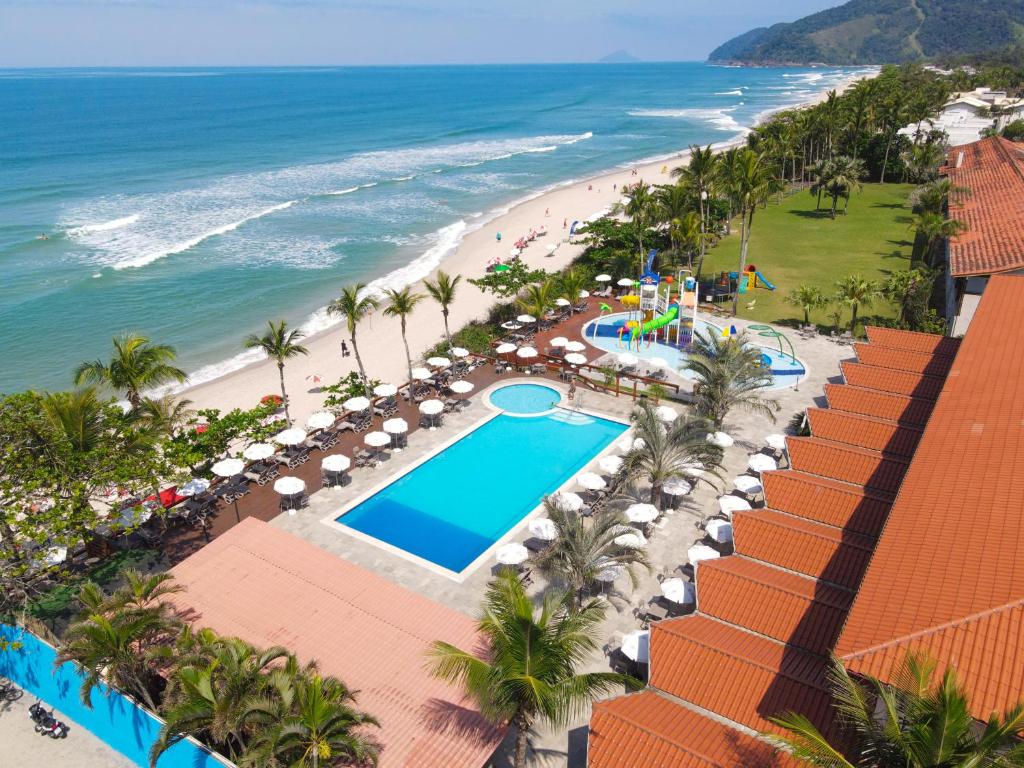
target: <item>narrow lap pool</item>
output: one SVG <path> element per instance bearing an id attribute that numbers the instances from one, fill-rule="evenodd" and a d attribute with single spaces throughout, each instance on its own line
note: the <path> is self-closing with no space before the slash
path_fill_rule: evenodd
<path id="1" fill-rule="evenodd" d="M 540 503 L 543 497 L 557 489 L 628 428 L 624 424 L 558 408 L 552 412 L 534 416 L 499 414 L 336 519 L 338 523 L 455 573 L 463 571 Z M 540 385 L 511 385 L 492 392 L 491 401 L 496 407 L 530 413 L 550 410 L 559 393 Z"/>

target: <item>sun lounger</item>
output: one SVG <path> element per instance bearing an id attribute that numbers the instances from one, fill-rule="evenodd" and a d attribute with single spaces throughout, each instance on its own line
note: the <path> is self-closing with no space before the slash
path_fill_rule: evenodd
<path id="1" fill-rule="evenodd" d="M 375 458 L 372 453 L 363 449 L 357 449 L 353 455 L 353 462 L 356 467 L 362 467 L 373 466 Z"/>
<path id="2" fill-rule="evenodd" d="M 337 433 L 329 430 L 324 430 L 310 437 L 308 441 L 312 447 L 325 451 L 334 446 L 337 441 Z"/>
<path id="3" fill-rule="evenodd" d="M 279 476 L 279 465 L 275 462 L 269 461 L 265 463 L 257 463 L 251 466 L 245 476 L 262 486 Z"/>
<path id="4" fill-rule="evenodd" d="M 290 468 L 294 468 L 308 461 L 311 449 L 309 446 L 298 446 L 285 451 L 282 456 L 285 464 Z"/>

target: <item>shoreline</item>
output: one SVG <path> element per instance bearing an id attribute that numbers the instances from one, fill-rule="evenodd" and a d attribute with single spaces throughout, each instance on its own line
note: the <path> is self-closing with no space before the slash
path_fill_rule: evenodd
<path id="1" fill-rule="evenodd" d="M 401 287 L 400 283 L 423 293 L 423 280 L 434 277 L 439 270 L 463 277 L 450 310 L 449 325 L 453 331 L 474 320 L 483 319 L 497 300 L 466 282 L 466 278 L 483 276 L 486 265 L 495 258 L 507 256 L 512 243 L 522 234 L 545 225 L 549 234 L 539 238 L 519 256 L 528 267 L 555 272 L 567 267 L 583 250 L 581 245 L 568 243 L 568 224 L 602 215 L 620 198 L 622 186 L 640 181 L 657 184 L 669 181 L 668 171 L 688 158 L 689 147 L 654 157 L 649 157 L 580 179 L 559 181 L 475 216 L 468 215 L 438 230 L 439 234 L 460 227 L 459 241 L 424 273 L 427 265 L 417 266 L 434 249 L 429 249 L 403 267 L 369 281 L 369 287 Z M 356 369 L 355 357 L 341 358 L 340 342 L 349 338 L 342 321 L 316 329 L 325 319 L 323 308 L 318 308 L 297 328 L 316 328 L 301 340 L 310 354 L 289 360 L 284 371 L 293 420 L 300 425 L 310 413 L 322 408 L 323 396 L 313 378 L 319 375 L 321 384 L 331 384 Z M 171 390 L 175 395 L 192 400 L 192 409 L 250 407 L 266 394 L 279 392 L 277 370 L 265 357 L 197 383 Z M 397 384 L 408 378 L 399 322 L 378 310 L 359 325 L 356 338 L 369 377 Z M 408 319 L 407 338 L 414 360 L 444 336 L 440 307 L 429 298 L 423 300 Z M 825 100 L 827 89 L 800 103 L 767 110 L 757 116 L 759 122 L 779 111 L 811 106 Z M 747 130 L 711 145 L 717 153 L 746 142 Z M 835 87 L 840 92 L 873 73 L 857 73 Z M 233 358 L 199 368 L 193 375 L 239 358 Z M 403 281 L 395 277 L 411 270 L 411 279 Z M 548 257 L 546 245 L 557 244 L 555 252 Z M 502 240 L 497 242 L 495 232 L 502 232 Z"/>

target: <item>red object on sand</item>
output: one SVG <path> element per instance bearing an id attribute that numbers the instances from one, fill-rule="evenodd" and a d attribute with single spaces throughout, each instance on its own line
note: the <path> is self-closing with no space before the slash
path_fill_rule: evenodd
<path id="1" fill-rule="evenodd" d="M 283 403 L 281 396 L 274 394 L 268 394 L 261 398 L 260 403 L 263 405 L 270 405 L 279 406 Z"/>

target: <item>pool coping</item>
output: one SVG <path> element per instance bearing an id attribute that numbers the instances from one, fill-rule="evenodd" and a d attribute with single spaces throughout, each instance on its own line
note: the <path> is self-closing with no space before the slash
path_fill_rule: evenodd
<path id="1" fill-rule="evenodd" d="M 321 523 L 334 530 L 371 545 L 458 583 L 462 583 L 492 557 L 497 548 L 513 540 L 526 525 L 544 510 L 543 501 L 528 512 L 505 533 L 459 572 L 453 571 L 384 541 L 342 524 L 338 520 L 350 511 L 470 434 L 504 413 L 490 402 L 489 395 L 495 390 L 514 384 L 538 384 L 536 378 L 516 377 L 494 383 L 481 391 L 482 401 L 491 412 L 429 451 L 398 473 L 384 478 L 370 489 L 347 501 L 340 509 L 320 518 Z M 506 415 L 530 418 L 545 415 L 559 409 L 577 412 L 625 426 L 626 430 L 591 458 L 578 470 L 548 495 L 562 491 L 571 485 L 578 474 L 607 454 L 615 447 L 616 442 L 632 432 L 632 425 L 623 419 L 583 407 L 566 409 L 561 403 L 556 408 L 537 414 L 510 414 Z M 544 381 L 543 385 L 555 390 L 564 398 L 568 388 L 554 382 Z"/>

